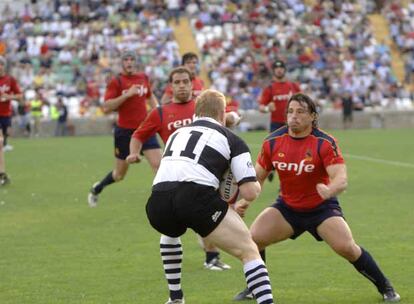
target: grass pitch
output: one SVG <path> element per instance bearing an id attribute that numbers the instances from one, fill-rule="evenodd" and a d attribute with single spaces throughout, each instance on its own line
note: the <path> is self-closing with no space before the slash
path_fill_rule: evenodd
<path id="1" fill-rule="evenodd" d="M 169 296 L 161 265 L 158 246 L 159 235 L 148 225 L 144 207 L 149 193 L 153 175 L 146 162 L 132 166 L 125 181 L 106 188 L 100 197 L 98 208 L 92 209 L 87 206 L 86 197 L 90 186 L 109 172 L 113 168 L 112 137 L 41 138 L 40 140 L 12 139 L 15 150 L 6 154 L 7 168 L 13 183 L 0 189 L 0 304 L 52 303 L 97 303 L 164 303 Z M 349 189 L 340 196 L 341 204 L 357 242 L 370 251 L 401 295 L 404 303 L 414 303 L 413 283 L 414 279 L 414 144 L 412 130 L 354 130 L 332 132 L 346 157 L 349 179 Z M 275 297 L 279 303 L 365 303 L 381 303 L 381 298 L 372 285 L 347 262 L 333 253 L 324 243 L 318 243 L 306 234 L 296 241 L 287 241 L 268 248 L 267 259 Z M 234 268 L 226 273 L 203 270 L 204 253 L 199 249 L 194 232 L 189 231 L 183 238 L 184 256 L 182 284 L 187 304 L 230 303 L 233 296 L 244 287 L 241 263 L 226 254 L 222 254 L 223 260 Z M 278 187 L 277 183 L 266 183 L 262 195 L 249 209 L 246 221 L 249 225 L 256 215 L 274 200 Z M 255 159 L 265 132 L 251 132 L 242 135 L 250 145 Z"/>

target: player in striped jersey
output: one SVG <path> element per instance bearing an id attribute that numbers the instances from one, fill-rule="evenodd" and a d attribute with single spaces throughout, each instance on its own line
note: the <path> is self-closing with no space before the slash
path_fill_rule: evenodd
<path id="1" fill-rule="evenodd" d="M 253 238 L 261 250 L 272 244 L 280 242 L 289 238 L 295 239 L 307 230 L 317 241 L 324 241 L 339 255 L 347 260 L 363 275 L 373 283 L 386 302 L 398 302 L 401 298 L 395 291 L 370 254 L 364 249 L 355 243 L 350 229 L 344 218 L 342 211 L 336 196 L 345 190 L 347 186 L 347 176 L 345 163 L 335 139 L 329 135 L 317 128 L 317 116 L 316 105 L 312 99 L 306 95 L 299 93 L 290 98 L 287 105 L 287 126 L 281 128 L 272 133 L 265 139 L 255 167 L 258 180 L 262 185 L 270 171 L 276 170 L 279 176 L 280 184 L 280 192 L 276 202 L 272 206 L 265 209 L 256 219 L 250 229 Z"/>
<path id="2" fill-rule="evenodd" d="M 230 165 L 238 183 L 241 196 L 247 200 L 236 204 L 236 209 L 245 210 L 248 201 L 254 200 L 260 192 L 248 147 L 239 137 L 224 127 L 225 121 L 225 96 L 215 90 L 207 90 L 197 99 L 195 113 L 198 118 L 192 124 L 180 128 L 171 135 L 167 141 L 162 160 L 153 183 L 152 193 L 146 207 L 148 218 L 154 229 L 176 241 L 164 246 L 162 254 L 164 259 L 169 261 L 169 270 L 167 277 L 170 293 L 168 304 L 177 303 L 184 303 L 184 296 L 181 287 L 181 275 L 182 249 L 179 237 L 190 228 L 228 253 L 240 259 L 243 263 L 247 283 L 257 298 L 257 303 L 265 304 L 274 303 L 267 270 L 253 241 L 246 226 L 237 213 L 222 200 L 217 190 L 221 178 Z"/>
<path id="3" fill-rule="evenodd" d="M 195 105 L 195 101 L 192 94 L 192 73 L 185 67 L 177 67 L 170 72 L 169 77 L 169 82 L 173 91 L 173 97 L 172 102 L 158 107 L 152 110 L 144 121 L 135 131 L 132 136 L 130 144 L 130 153 L 126 160 L 130 164 L 141 161 L 140 153 L 144 142 L 158 133 L 165 144 L 172 133 L 181 127 L 192 123 L 194 117 Z M 214 245 L 199 238 L 199 242 L 205 252 L 205 260 L 204 267 L 210 270 L 221 271 L 230 269 L 230 266 L 221 261 L 219 251 Z M 162 252 L 162 247 L 171 241 L 165 236 L 161 236 L 160 241 L 160 247 Z"/>

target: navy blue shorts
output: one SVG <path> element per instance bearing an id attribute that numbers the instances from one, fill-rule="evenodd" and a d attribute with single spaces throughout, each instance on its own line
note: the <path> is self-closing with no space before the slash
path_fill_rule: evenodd
<path id="1" fill-rule="evenodd" d="M 322 239 L 317 232 L 317 228 L 322 222 L 331 217 L 338 216 L 344 218 L 342 210 L 337 199 L 332 197 L 319 206 L 306 212 L 299 212 L 292 209 L 285 203 L 281 197 L 278 197 L 277 201 L 272 206 L 280 211 L 282 215 L 288 223 L 293 227 L 294 233 L 290 238 L 295 239 L 307 230 L 317 241 L 322 241 Z"/>
<path id="2" fill-rule="evenodd" d="M 115 157 L 122 160 L 125 160 L 129 154 L 129 148 L 131 137 L 135 129 L 129 129 L 123 128 L 116 126 L 114 132 L 114 137 Z M 155 149 L 159 149 L 160 147 L 156 135 L 154 135 L 145 142 L 143 144 L 141 152 L 146 150 Z"/>
<path id="3" fill-rule="evenodd" d="M 270 127 L 270 132 L 272 132 L 286 125 L 285 123 L 271 122 Z"/>
<path id="4" fill-rule="evenodd" d="M 1 116 L 0 119 L 0 128 L 2 131 L 3 137 L 7 136 L 7 131 L 8 129 L 11 125 L 11 119 L 12 118 L 8 117 Z"/>
<path id="5" fill-rule="evenodd" d="M 154 186 L 150 197 L 147 202 L 146 209 L 147 216 L 153 228 L 165 235 L 172 237 L 178 237 L 185 233 L 188 227 L 203 237 L 208 236 L 218 226 L 225 216 L 228 210 L 229 206 L 225 201 L 221 199 L 219 193 L 212 187 L 189 182 L 164 182 Z"/>

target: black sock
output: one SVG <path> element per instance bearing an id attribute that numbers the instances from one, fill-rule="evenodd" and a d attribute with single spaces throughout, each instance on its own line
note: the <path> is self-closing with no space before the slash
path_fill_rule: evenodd
<path id="1" fill-rule="evenodd" d="M 98 194 L 107 186 L 115 182 L 115 181 L 113 178 L 113 173 L 114 172 L 110 171 L 99 184 L 94 187 L 94 194 Z"/>
<path id="2" fill-rule="evenodd" d="M 356 261 L 352 263 L 355 268 L 363 275 L 371 281 L 377 288 L 380 293 L 384 292 L 389 283 L 387 279 L 382 272 L 370 254 L 361 247 L 362 252 L 360 257 Z"/>
<path id="3" fill-rule="evenodd" d="M 214 258 L 218 258 L 219 256 L 219 252 L 206 252 L 206 262 L 207 264 L 213 260 Z"/>
<path id="4" fill-rule="evenodd" d="M 169 293 L 170 299 L 173 300 L 179 299 L 183 299 L 183 291 L 181 290 L 176 291 L 174 290 L 170 290 Z"/>
<path id="5" fill-rule="evenodd" d="M 266 264 L 266 256 L 265 249 L 264 249 L 259 252 L 262 259 L 265 264 Z"/>

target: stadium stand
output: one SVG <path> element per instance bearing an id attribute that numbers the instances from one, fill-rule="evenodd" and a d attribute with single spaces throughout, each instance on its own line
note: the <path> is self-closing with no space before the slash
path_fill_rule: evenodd
<path id="1" fill-rule="evenodd" d="M 372 27 L 367 17 L 375 8 L 373 1 L 316 1 L 314 6 L 310 7 L 297 0 L 286 0 L 277 2 L 265 1 L 245 2 L 237 4 L 231 1 L 223 1 L 223 4 L 211 3 L 202 3 L 198 10 L 193 9 L 192 23 L 198 45 L 202 50 L 204 62 L 208 69 L 214 87 L 227 93 L 239 100 L 245 109 L 254 108 L 256 103 L 245 104 L 244 100 L 256 100 L 262 86 L 267 84 L 270 77 L 268 69 L 277 56 L 288 62 L 289 78 L 299 81 L 302 85 L 303 90 L 314 96 L 327 108 L 335 106 L 344 89 L 353 91 L 357 108 L 376 106 L 377 100 L 381 100 L 381 106 L 403 108 L 410 105 L 402 100 L 407 94 L 396 78 L 391 67 L 391 56 L 389 47 L 374 38 Z M 374 100 L 371 96 L 377 96 Z"/>
<path id="2" fill-rule="evenodd" d="M 11 63 L 11 73 L 16 76 L 24 90 L 29 94 L 39 87 L 44 98 L 52 105 L 58 95 L 63 96 L 71 117 L 96 117 L 103 114 L 99 110 L 106 81 L 118 72 L 113 67 L 119 66 L 119 53 L 123 48 L 137 49 L 142 69 L 151 77 L 155 94 L 160 98 L 166 83 L 168 70 L 180 63 L 180 52 L 193 51 L 202 56 L 201 75 L 207 83 L 238 101 L 244 111 L 255 111 L 262 88 L 270 79 L 269 67 L 276 58 L 286 60 L 288 67 L 288 77 L 299 82 L 303 90 L 318 100 L 325 111 L 340 108 L 343 90 L 352 91 L 356 109 L 411 109 L 414 89 L 413 79 L 414 67 L 413 35 L 414 5 L 408 1 L 358 1 L 292 0 L 270 1 L 265 0 L 245 1 L 206 1 L 184 0 L 179 9 L 165 1 L 130 1 L 126 0 L 88 1 L 31 1 L 4 1 L 0 2 L 0 54 L 4 54 Z M 389 33 L 404 58 L 404 78 L 397 77 L 391 46 L 378 36 L 378 24 L 372 24 L 372 16 L 381 12 L 390 25 Z M 378 9 L 379 2 L 384 2 L 382 10 Z"/>
<path id="3" fill-rule="evenodd" d="M 125 48 L 137 50 L 142 68 L 153 79 L 153 89 L 156 95 L 160 96 L 166 83 L 169 70 L 180 63 L 180 56 L 177 43 L 174 37 L 173 30 L 168 26 L 166 12 L 163 2 L 152 2 L 144 5 L 127 1 L 35 1 L 28 3 L 17 1 L 20 5 L 3 4 L 0 20 L 2 29 L 0 39 L 3 44 L 4 53 L 11 64 L 11 73 L 19 79 L 23 88 L 27 92 L 40 87 L 44 98 L 51 103 L 55 102 L 57 94 L 63 96 L 70 106 L 70 116 L 96 115 L 107 79 L 119 72 L 111 67 L 118 66 L 119 52 Z"/>

